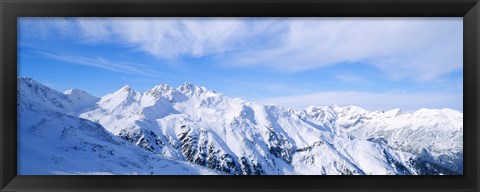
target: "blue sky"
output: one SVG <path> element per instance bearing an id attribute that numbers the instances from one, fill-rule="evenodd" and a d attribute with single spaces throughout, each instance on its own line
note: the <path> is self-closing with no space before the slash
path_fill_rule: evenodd
<path id="1" fill-rule="evenodd" d="M 385 109 L 400 108 L 406 110 L 413 110 L 421 108 L 451 108 L 463 111 L 463 35 L 463 18 L 167 18 L 20 18 L 18 42 L 19 76 L 32 78 L 59 91 L 75 88 L 81 89 L 99 97 L 115 91 L 126 84 L 141 92 L 164 82 L 176 88 L 185 81 L 215 90 L 231 97 L 236 97 L 267 104 L 274 104 L 297 109 L 313 105 L 355 105 L 369 109 Z"/>

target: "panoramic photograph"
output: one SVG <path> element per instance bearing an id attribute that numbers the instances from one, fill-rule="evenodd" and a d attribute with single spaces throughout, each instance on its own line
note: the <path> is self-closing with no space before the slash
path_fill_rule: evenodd
<path id="1" fill-rule="evenodd" d="M 351 17 L 273 18 L 244 17 L 236 18 L 181 17 L 145 18 L 19 17 L 18 23 L 17 125 L 17 175 L 463 175 L 463 18 L 457 17 L 355 18 Z"/>

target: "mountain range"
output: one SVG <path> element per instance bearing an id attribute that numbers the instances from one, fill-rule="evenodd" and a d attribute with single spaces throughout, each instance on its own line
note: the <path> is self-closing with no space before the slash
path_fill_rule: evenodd
<path id="1" fill-rule="evenodd" d="M 114 92 L 99 98 L 77 89 L 60 92 L 46 86 L 30 78 L 17 78 L 18 156 L 18 174 L 23 175 L 68 174 L 114 174 L 167 175 L 368 175 L 463 175 L 463 113 L 450 109 L 422 109 L 406 113 L 399 109 L 369 111 L 356 106 L 311 106 L 302 110 L 294 110 L 272 105 L 265 105 L 236 98 L 231 98 L 203 87 L 185 83 L 176 88 L 163 83 L 142 93 L 125 86 Z"/>

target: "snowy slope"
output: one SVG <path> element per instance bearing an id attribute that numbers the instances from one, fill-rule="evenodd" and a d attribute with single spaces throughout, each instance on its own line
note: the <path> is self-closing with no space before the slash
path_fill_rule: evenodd
<path id="1" fill-rule="evenodd" d="M 68 97 L 75 95 L 75 92 L 70 92 L 63 95 L 45 87 L 30 79 L 19 79 L 20 95 L 35 95 L 44 97 L 30 99 L 25 97 L 19 97 L 18 116 L 19 127 L 18 154 L 19 163 L 18 168 L 19 174 L 24 175 L 76 174 L 166 174 L 194 175 L 201 174 L 222 174 L 212 170 L 186 162 L 172 160 L 141 150 L 137 147 L 109 133 L 99 124 L 60 112 L 67 107 L 62 107 L 55 105 L 56 101 L 64 106 L 76 106 L 72 104 L 79 100 L 88 102 L 95 98 L 78 91 L 80 98 L 74 97 L 69 101 Z M 27 87 L 33 89 L 25 92 Z"/>
<path id="2" fill-rule="evenodd" d="M 446 135 L 452 138 L 463 138 L 463 117 L 455 111 L 444 109 L 442 115 L 435 115 L 437 111 L 420 110 L 418 114 L 403 116 L 394 111 L 382 112 L 370 112 L 354 106 L 343 108 L 337 106 L 321 107 L 313 106 L 301 111 L 295 111 L 269 105 L 264 105 L 235 98 L 230 98 L 207 88 L 185 83 L 176 88 L 161 84 L 141 93 L 126 86 L 99 99 L 79 90 L 67 92 L 63 94 L 50 89 L 35 82 L 35 86 L 29 86 L 30 79 L 18 79 L 27 86 L 19 86 L 20 105 L 24 107 L 40 104 L 50 111 L 99 126 L 113 138 L 130 144 L 122 144 L 117 150 L 121 151 L 123 145 L 135 148 L 148 156 L 176 162 L 183 162 L 186 167 L 191 163 L 210 170 L 208 173 L 247 174 L 391 174 L 457 174 L 463 172 L 458 154 L 462 149 L 462 143 L 457 140 L 449 140 L 441 144 L 437 142 L 419 142 L 422 140 Z M 134 170 L 132 174 L 145 174 L 145 171 Z M 35 92 L 37 86 L 42 88 L 41 95 Z M 58 107 L 55 101 L 60 102 L 64 108 Z M 72 127 L 79 127 L 78 123 L 73 123 Z M 60 123 L 67 120 L 57 118 Z M 424 138 L 417 138 L 421 133 Z M 90 172 L 82 169 L 81 173 Z M 431 132 L 430 137 L 425 132 Z"/>
<path id="3" fill-rule="evenodd" d="M 403 112 L 399 109 L 395 109 L 387 111 L 375 111 L 371 112 L 355 106 L 341 107 L 336 106 L 324 107 L 313 106 L 306 109 L 303 113 L 307 118 L 313 119 L 317 122 L 323 122 L 329 126 L 334 127 L 339 134 L 345 134 L 352 138 L 359 139 L 366 139 L 375 142 L 382 142 L 395 149 L 411 153 L 430 161 L 451 169 L 457 172 L 463 172 L 463 113 L 450 109 L 421 109 L 414 112 Z M 334 117 L 326 120 L 323 116 L 330 117 Z"/>
<path id="4" fill-rule="evenodd" d="M 75 89 L 69 90 L 64 93 L 59 92 L 39 83 L 34 80 L 30 78 L 18 78 L 18 89 L 17 94 L 18 96 L 24 104 L 33 105 L 41 105 L 50 110 L 70 114 L 78 114 L 84 110 L 95 108 L 95 104 L 99 99 L 83 91 Z"/>

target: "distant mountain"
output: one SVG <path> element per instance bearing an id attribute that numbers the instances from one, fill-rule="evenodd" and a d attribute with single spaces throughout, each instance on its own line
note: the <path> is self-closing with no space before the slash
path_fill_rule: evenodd
<path id="1" fill-rule="evenodd" d="M 332 174 L 372 174 L 376 175 L 393 174 L 423 174 L 430 175 L 463 173 L 463 113 L 449 109 L 422 109 L 408 114 L 399 110 L 381 111 L 368 111 L 358 107 L 313 106 L 297 111 L 271 105 L 264 105 L 226 96 L 209 89 L 187 83 L 175 88 L 162 84 L 142 93 L 125 86 L 113 93 L 98 99 L 83 91 L 76 89 L 60 93 L 28 78 L 18 78 L 19 129 L 21 133 L 19 138 L 20 162 L 19 171 L 23 174 L 47 173 L 90 174 L 106 173 L 111 174 L 226 174 L 249 175 Z M 34 157 L 49 166 L 38 166 L 37 162 L 27 161 Z M 100 146 L 101 150 L 93 150 L 93 146 Z M 71 136 L 65 138 L 64 133 Z"/>

